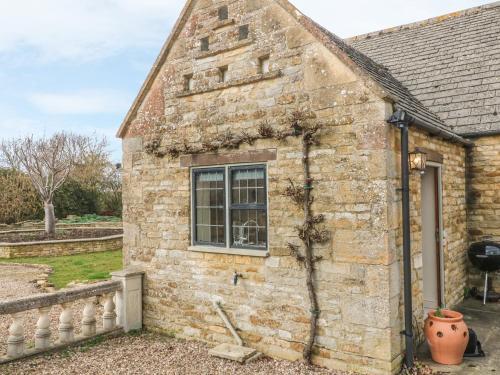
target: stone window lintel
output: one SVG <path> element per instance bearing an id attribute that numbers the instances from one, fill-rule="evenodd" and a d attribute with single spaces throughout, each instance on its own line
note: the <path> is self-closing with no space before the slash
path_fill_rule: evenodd
<path id="1" fill-rule="evenodd" d="M 234 152 L 207 153 L 203 154 L 185 155 L 180 156 L 180 168 L 201 167 L 206 167 L 218 165 L 235 164 L 260 163 L 277 160 L 277 149 L 264 149 L 260 150 L 254 150 Z"/>

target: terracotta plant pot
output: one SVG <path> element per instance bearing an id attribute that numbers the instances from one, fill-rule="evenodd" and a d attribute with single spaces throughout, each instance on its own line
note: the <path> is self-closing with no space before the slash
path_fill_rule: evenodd
<path id="1" fill-rule="evenodd" d="M 435 310 L 429 312 L 428 317 L 425 322 L 424 332 L 431 351 L 432 359 L 438 363 L 448 365 L 457 365 L 461 363 L 469 340 L 468 328 L 463 319 L 463 315 L 457 312 L 449 310 L 441 310 L 442 317 L 435 317 Z"/>

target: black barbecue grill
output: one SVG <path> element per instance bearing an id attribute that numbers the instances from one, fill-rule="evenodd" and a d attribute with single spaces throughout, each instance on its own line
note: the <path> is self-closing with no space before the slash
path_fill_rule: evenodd
<path id="1" fill-rule="evenodd" d="M 492 291 L 491 283 L 489 283 L 488 277 L 490 272 L 495 272 L 500 270 L 500 244 L 492 241 L 482 241 L 471 245 L 468 252 L 469 258 L 472 264 L 481 271 L 485 273 L 485 284 L 483 296 L 483 303 L 486 304 L 486 301 L 497 301 L 500 299 L 500 295 Z"/>

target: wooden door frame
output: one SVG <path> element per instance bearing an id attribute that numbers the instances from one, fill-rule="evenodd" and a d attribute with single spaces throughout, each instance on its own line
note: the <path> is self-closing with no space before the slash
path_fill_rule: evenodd
<path id="1" fill-rule="evenodd" d="M 437 231 L 436 247 L 437 267 L 438 273 L 437 277 L 438 283 L 437 287 L 438 297 L 438 302 L 440 306 L 446 307 L 445 294 L 445 284 L 444 249 L 443 245 L 444 241 L 443 216 L 443 194 L 442 171 L 442 164 L 434 162 L 427 162 L 428 167 L 435 168 L 435 204 L 436 222 L 438 226 Z"/>

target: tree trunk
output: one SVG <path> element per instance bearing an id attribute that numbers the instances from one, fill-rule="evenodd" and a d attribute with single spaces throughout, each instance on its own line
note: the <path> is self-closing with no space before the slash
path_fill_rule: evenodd
<path id="1" fill-rule="evenodd" d="M 44 220 L 45 222 L 45 231 L 48 235 L 52 235 L 55 234 L 55 216 L 54 205 L 50 202 L 44 202 L 44 208 L 45 216 Z"/>
<path id="2" fill-rule="evenodd" d="M 305 252 L 304 263 L 306 271 L 306 281 L 310 305 L 310 328 L 309 337 L 305 346 L 303 353 L 305 361 L 310 364 L 312 363 L 312 353 L 316 338 L 317 327 L 317 323 L 320 311 L 315 288 L 314 279 L 315 270 L 314 265 L 313 243 L 308 235 L 303 241 L 304 242 Z M 311 206 L 312 202 L 311 195 L 311 188 L 306 185 L 312 186 L 309 164 L 309 153 L 310 149 L 309 140 L 304 136 L 303 143 L 303 153 L 302 162 L 304 177 L 304 213 L 305 215 L 304 226 L 309 225 L 312 218 Z"/>

